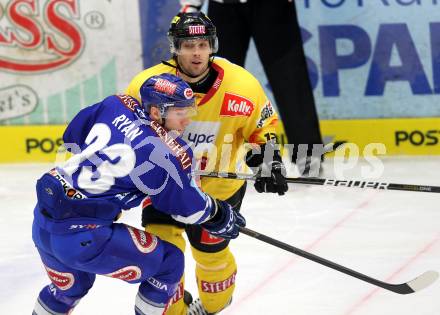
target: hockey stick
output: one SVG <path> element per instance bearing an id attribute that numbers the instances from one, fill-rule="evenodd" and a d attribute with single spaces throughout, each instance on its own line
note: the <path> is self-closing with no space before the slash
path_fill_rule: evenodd
<path id="1" fill-rule="evenodd" d="M 436 271 L 426 271 L 421 275 L 410 281 L 400 284 L 392 284 L 380 281 L 358 272 L 333 262 L 285 243 L 244 227 L 239 227 L 240 232 L 254 238 L 269 244 L 280 248 L 325 266 L 374 285 L 399 294 L 410 294 L 421 290 L 429 286 L 438 279 L 439 275 Z"/>
<path id="2" fill-rule="evenodd" d="M 419 185 L 405 184 L 401 184 L 380 182 L 353 180 L 343 180 L 319 178 L 307 178 L 303 177 L 293 178 L 287 177 L 286 180 L 289 183 L 312 185 L 331 186 L 338 187 L 361 188 L 384 190 L 410 191 L 417 192 L 421 192 L 440 193 L 440 186 Z M 258 176 L 251 174 L 230 173 L 210 172 L 196 172 L 196 175 L 200 175 L 206 177 L 223 178 L 232 179 L 255 180 Z"/>

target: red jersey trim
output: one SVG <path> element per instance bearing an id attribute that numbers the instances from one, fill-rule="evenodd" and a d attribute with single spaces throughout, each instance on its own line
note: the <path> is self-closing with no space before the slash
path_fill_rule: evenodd
<path id="1" fill-rule="evenodd" d="M 211 63 L 211 65 L 218 73 L 218 75 L 213 85 L 208 92 L 202 99 L 198 105 L 198 106 L 202 106 L 203 105 L 211 99 L 218 90 L 223 80 L 224 74 L 224 69 L 218 65 L 214 63 Z"/>
<path id="2" fill-rule="evenodd" d="M 118 97 L 122 104 L 126 107 L 131 111 L 134 112 L 134 109 L 135 107 L 140 105 L 138 101 L 136 99 L 129 95 L 123 94 L 117 94 L 116 96 Z"/>

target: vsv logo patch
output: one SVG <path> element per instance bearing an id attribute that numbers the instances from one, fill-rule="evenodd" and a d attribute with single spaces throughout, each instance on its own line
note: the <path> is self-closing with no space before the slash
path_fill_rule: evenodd
<path id="1" fill-rule="evenodd" d="M 225 93 L 220 114 L 222 116 L 250 116 L 254 109 L 254 104 L 248 99 L 239 95 L 234 94 L 230 93 Z"/>

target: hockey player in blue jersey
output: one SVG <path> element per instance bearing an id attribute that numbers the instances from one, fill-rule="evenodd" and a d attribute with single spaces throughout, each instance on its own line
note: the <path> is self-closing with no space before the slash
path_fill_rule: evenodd
<path id="1" fill-rule="evenodd" d="M 186 224 L 200 224 L 213 235 L 229 239 L 237 237 L 239 226 L 245 226 L 245 220 L 225 202 L 216 200 L 200 191 L 191 175 L 192 152 L 178 136 L 190 121 L 190 116 L 195 110 L 193 91 L 184 81 L 170 74 L 162 74 L 146 79 L 140 90 L 142 104 L 127 95 L 113 95 L 96 104 L 81 110 L 67 127 L 63 136 L 64 144 L 73 155 L 66 163 L 51 170 L 39 179 L 36 186 L 38 202 L 35 208 L 32 236 L 51 283 L 41 290 L 33 311 L 35 315 L 69 314 L 92 286 L 97 274 L 119 279 L 132 283 L 140 283 L 135 302 L 135 315 L 161 315 L 169 299 L 174 293 L 183 273 L 184 263 L 183 253 L 175 246 L 139 229 L 120 223 L 115 223 L 121 212 L 136 206 L 148 195 L 156 208 L 170 215 L 176 220 Z"/>

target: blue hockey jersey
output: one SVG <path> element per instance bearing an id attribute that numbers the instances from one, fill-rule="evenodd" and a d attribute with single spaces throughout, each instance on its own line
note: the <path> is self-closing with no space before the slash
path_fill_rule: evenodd
<path id="1" fill-rule="evenodd" d="M 150 196 L 154 206 L 161 211 L 170 215 L 178 221 L 191 224 L 204 222 L 209 217 L 213 204 L 211 199 L 198 188 L 191 174 L 192 151 L 183 140 L 166 131 L 161 125 L 145 116 L 137 100 L 127 95 L 114 95 L 108 97 L 101 102 L 81 110 L 68 125 L 63 137 L 66 148 L 74 155 L 63 164 L 50 172 L 62 185 L 67 196 L 74 199 L 101 199 L 118 205 L 118 211 L 138 206 L 146 196 Z M 95 213 L 86 216 L 91 217 L 100 215 Z"/>

